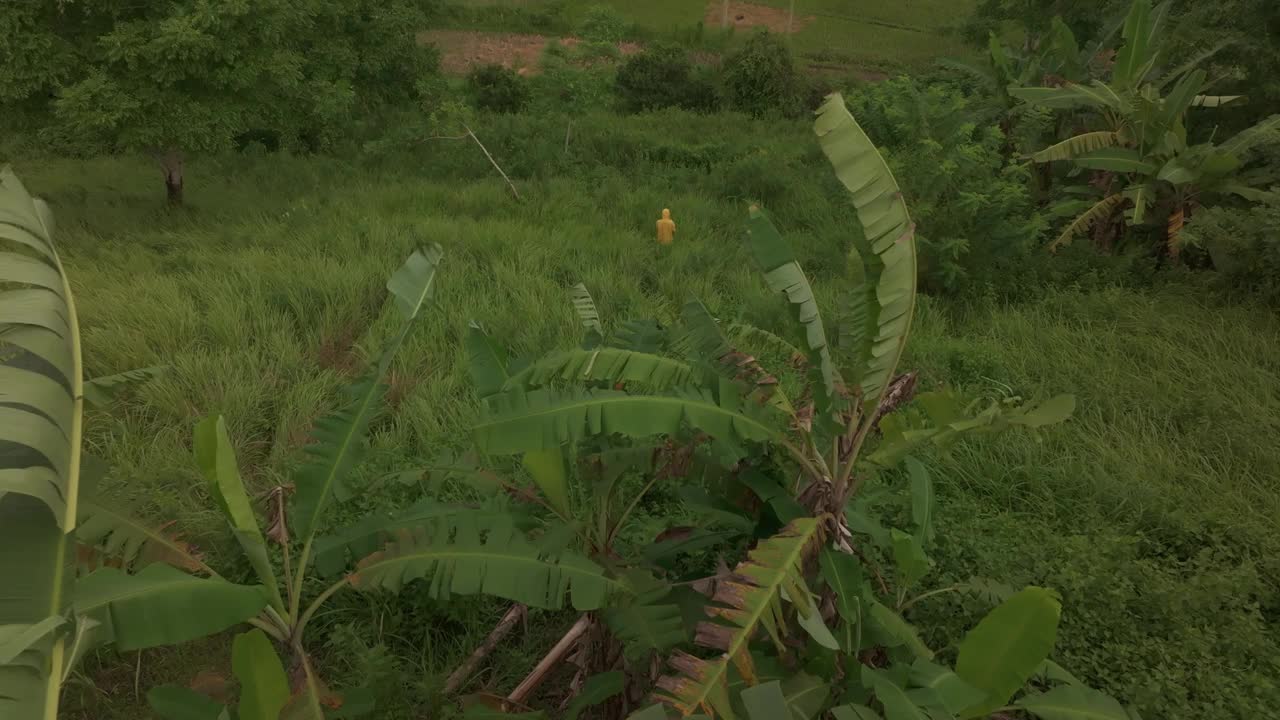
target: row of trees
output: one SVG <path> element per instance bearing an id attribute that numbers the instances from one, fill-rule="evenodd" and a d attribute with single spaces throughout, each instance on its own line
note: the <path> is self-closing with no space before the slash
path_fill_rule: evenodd
<path id="1" fill-rule="evenodd" d="M 11 0 L 0 15 L 0 100 L 18 129 L 37 130 L 42 142 L 62 152 L 127 151 L 151 154 L 162 169 L 170 202 L 182 203 L 184 158 L 188 153 L 226 150 L 250 135 L 280 147 L 313 149 L 326 147 L 379 105 L 404 102 L 424 94 L 437 66 L 434 50 L 415 41 L 425 22 L 421 12 L 412 2 L 371 0 L 204 0 L 188 3 L 152 0 Z"/>

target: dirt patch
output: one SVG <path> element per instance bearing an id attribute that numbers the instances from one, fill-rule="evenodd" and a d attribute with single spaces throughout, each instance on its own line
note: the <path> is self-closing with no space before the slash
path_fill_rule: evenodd
<path id="1" fill-rule="evenodd" d="M 771 32 L 786 33 L 788 29 L 788 9 L 743 2 L 729 2 L 728 20 L 735 28 L 747 28 L 763 26 Z M 724 5 L 722 0 L 708 0 L 704 17 L 704 25 L 708 28 L 721 28 L 724 20 Z M 814 16 L 797 14 L 792 20 L 790 32 L 794 35 L 815 20 Z"/>
<path id="2" fill-rule="evenodd" d="M 452 74 L 463 74 L 477 65 L 496 64 L 513 69 L 523 75 L 538 73 L 539 58 L 546 44 L 553 39 L 558 39 L 564 46 L 572 48 L 581 42 L 575 38 L 553 38 L 536 34 L 437 30 L 419 33 L 417 38 L 420 43 L 432 43 L 440 49 L 442 70 Z M 618 46 L 623 55 L 630 55 L 640 51 L 641 47 L 638 43 L 622 42 Z"/>

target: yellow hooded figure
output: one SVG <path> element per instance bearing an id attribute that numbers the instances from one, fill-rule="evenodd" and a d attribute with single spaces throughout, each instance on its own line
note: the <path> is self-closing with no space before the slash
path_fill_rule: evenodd
<path id="1" fill-rule="evenodd" d="M 657 237 L 658 243 L 662 245 L 668 245 L 672 243 L 676 229 L 676 225 L 672 219 L 669 209 L 662 209 L 662 218 L 656 221 Z"/>

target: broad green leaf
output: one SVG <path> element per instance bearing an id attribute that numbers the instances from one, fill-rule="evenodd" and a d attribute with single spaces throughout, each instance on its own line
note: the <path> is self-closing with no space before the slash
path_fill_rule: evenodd
<path id="1" fill-rule="evenodd" d="M 522 464 L 545 497 L 552 508 L 566 518 L 572 517 L 569 492 L 569 473 L 564 448 L 558 446 L 545 449 L 526 452 L 523 457 Z"/>
<path id="2" fill-rule="evenodd" d="M 960 643 L 955 672 L 966 682 L 987 694 L 986 699 L 965 709 L 961 716 L 968 718 L 982 717 L 1005 704 L 1023 686 L 1049 654 L 1054 644 L 1061 611 L 1060 601 L 1050 590 L 1032 586 L 1022 590 L 990 612 Z"/>
<path id="3" fill-rule="evenodd" d="M 6 167 L 0 170 L 0 249 L 21 245 L 43 256 L 37 260 L 26 253 L 0 253 L 0 304 L 0 384 L 4 389 L 6 404 L 0 408 L 0 437 L 9 448 L 0 455 L 0 497 L 8 493 L 28 495 L 47 506 L 58 526 L 69 532 L 75 525 L 75 502 L 79 495 L 82 392 L 81 353 L 74 301 L 54 244 L 46 205 L 30 196 L 16 175 Z M 23 620 L 32 622 L 61 612 L 61 608 L 51 608 Z M 58 601 L 63 595 L 57 588 L 48 594 L 50 601 Z"/>
<path id="4" fill-rule="evenodd" d="M 1117 146 L 1120 142 L 1118 133 L 1107 131 L 1099 131 L 1080 134 L 1050 146 L 1032 155 L 1034 161 L 1040 163 L 1071 159 L 1084 154 L 1107 147 Z"/>
<path id="5" fill-rule="evenodd" d="M 931 690 L 949 713 L 956 714 L 973 705 L 982 702 L 986 696 L 984 692 L 968 684 L 950 669 L 924 659 L 918 659 L 912 664 L 910 678 L 913 685 Z"/>
<path id="6" fill-rule="evenodd" d="M 886 720 L 930 720 L 923 712 L 907 695 L 905 690 L 892 681 L 886 673 L 864 665 L 861 669 L 864 684 L 872 687 L 876 697 L 883 706 Z"/>
<path id="7" fill-rule="evenodd" d="M 587 709 L 603 702 L 616 695 L 622 693 L 625 688 L 625 674 L 620 671 L 611 671 L 593 675 L 586 680 L 580 692 L 569 704 L 566 708 L 562 720 L 575 720 Z"/>
<path id="8" fill-rule="evenodd" d="M 136 569 L 154 562 L 162 562 L 189 572 L 208 572 L 208 568 L 199 557 L 192 546 L 164 529 L 152 527 L 120 510 L 96 501 L 81 501 L 77 540 L 82 549 L 91 548 L 102 556 L 120 560 L 124 569 Z"/>
<path id="9" fill-rule="evenodd" d="M 645 657 L 650 651 L 664 652 L 688 640 L 680 607 L 674 604 L 635 604 L 623 607 L 606 608 L 601 615 L 614 634 L 623 644 L 629 658 L 638 659 Z"/>
<path id="10" fill-rule="evenodd" d="M 127 371 L 120 373 L 86 380 L 83 389 L 85 400 L 96 407 L 106 407 L 119 391 L 126 387 L 146 382 L 163 374 L 169 370 L 169 366 L 152 366 Z"/>
<path id="11" fill-rule="evenodd" d="M 101 625 L 99 632 L 104 642 L 113 643 L 122 651 L 182 643 L 223 631 L 254 616 L 267 605 L 267 596 L 261 586 L 236 585 L 223 580 L 193 577 L 167 565 L 153 564 L 133 576 L 112 568 L 102 568 L 81 579 L 75 586 L 74 605 L 76 613 L 87 616 Z"/>
<path id="12" fill-rule="evenodd" d="M 819 413 L 824 415 L 840 411 L 844 406 L 845 386 L 833 359 L 815 294 L 789 243 L 782 237 L 766 213 L 757 207 L 751 206 L 747 226 L 747 243 L 763 272 L 769 288 L 787 298 L 792 316 L 805 339 L 806 354 L 821 381 L 821 393 L 818 398 Z"/>
<path id="13" fill-rule="evenodd" d="M 1070 418 L 1076 408 L 1076 399 L 1073 395 L 1063 394 L 1049 399 L 1031 408 L 1024 413 L 1011 413 L 1008 417 L 1009 423 L 1031 427 L 1041 427 L 1063 422 Z"/>
<path id="14" fill-rule="evenodd" d="M 1026 696 L 1019 700 L 1015 705 L 1044 720 L 1129 720 L 1128 714 L 1118 701 L 1102 692 L 1081 686 L 1063 685 L 1045 692 Z"/>
<path id="15" fill-rule="evenodd" d="M 1102 90 L 1096 87 L 1089 87 L 1073 83 L 1069 83 L 1061 87 L 1011 87 L 1007 89 L 1011 96 L 1037 106 L 1054 109 L 1067 109 L 1081 107 L 1109 107 L 1119 109 L 1115 94 L 1108 89 Z"/>
<path id="16" fill-rule="evenodd" d="M 349 577 L 353 588 L 364 591 L 382 589 L 397 591 L 414 580 L 424 580 L 423 594 L 434 599 L 447 600 L 454 595 L 488 594 L 539 608 L 559 609 L 565 606 L 565 596 L 569 594 L 571 606 L 580 611 L 604 608 L 608 593 L 626 590 L 622 584 L 606 575 L 604 569 L 585 557 L 568 551 L 551 556 L 516 529 L 510 519 L 499 518 L 484 527 L 471 516 L 460 515 L 400 533 L 386 548 L 363 559 Z"/>
<path id="17" fill-rule="evenodd" d="M 468 368 L 479 397 L 484 398 L 501 391 L 509 376 L 507 368 L 508 360 L 506 353 L 501 350 L 475 321 L 470 321 L 465 341 L 468 360 Z"/>
<path id="18" fill-rule="evenodd" d="M 295 494 L 292 507 L 292 529 L 296 536 L 310 540 L 330 499 L 345 501 L 355 492 L 347 486 L 347 478 L 363 457 L 369 425 L 382 408 L 384 391 L 382 381 L 414 321 L 433 294 L 436 272 L 443 254 L 437 245 L 413 253 L 389 280 L 387 286 L 403 319 L 401 328 L 385 347 L 375 368 L 345 391 L 346 401 L 341 409 L 316 421 L 310 437 L 310 443 L 304 450 L 309 459 L 294 474 Z"/>
<path id="19" fill-rule="evenodd" d="M 514 391 L 491 397 L 485 401 L 480 421 L 474 426 L 475 439 L 482 452 L 493 454 L 513 454 L 556 447 L 592 436 L 615 434 L 636 438 L 675 434 L 685 427 L 701 430 L 720 442 L 735 446 L 745 441 L 764 442 L 781 438 L 787 419 L 772 408 L 743 404 L 735 392 L 724 392 L 717 398 L 711 391 L 700 388 L 684 388 L 657 395 L 632 395 L 619 391 L 570 389 L 562 391 L 543 389 L 526 392 Z"/>
<path id="20" fill-rule="evenodd" d="M 241 697 L 238 707 L 238 720 L 278 720 L 281 711 L 289 701 L 291 695 L 288 678 L 277 654 L 270 640 L 262 630 L 254 629 L 235 637 L 232 648 L 232 670 L 240 685 Z"/>
<path id="21" fill-rule="evenodd" d="M 829 96 L 818 112 L 814 128 L 822 148 L 832 165 L 837 177 L 849 192 L 871 252 L 864 260 L 867 264 L 868 307 L 871 311 L 868 322 L 875 330 L 868 354 L 856 359 L 861 365 L 856 381 L 860 384 L 865 409 L 873 411 L 894 375 L 909 333 L 915 302 L 917 276 L 914 227 L 893 174 L 871 141 L 849 112 L 840 93 Z"/>
<path id="22" fill-rule="evenodd" d="M 930 566 L 929 561 L 919 541 L 916 536 L 891 528 L 894 558 L 899 588 L 904 590 L 913 586 L 927 574 Z"/>
<path id="23" fill-rule="evenodd" d="M 791 716 L 780 682 L 775 680 L 744 689 L 740 695 L 750 720 L 778 720 L 787 718 Z"/>
<path id="24" fill-rule="evenodd" d="M 31 625 L 0 625 L 0 665 L 7 665 L 20 655 L 48 636 L 67 622 L 67 618 L 60 616 L 52 616 Z"/>
<path id="25" fill-rule="evenodd" d="M 832 708 L 830 712 L 834 720 L 882 720 L 881 716 L 869 708 L 863 705 L 852 704 L 848 704 Z"/>
<path id="26" fill-rule="evenodd" d="M 578 283 L 571 288 L 569 292 L 571 302 L 587 334 L 583 344 L 585 349 L 592 349 L 600 344 L 603 340 L 605 333 L 597 307 L 587 287 L 582 283 Z"/>
<path id="27" fill-rule="evenodd" d="M 264 538 L 251 505 L 243 482 L 239 473 L 234 451 L 227 433 L 225 422 L 220 415 L 203 419 L 194 429 L 193 442 L 196 461 L 206 479 L 210 493 L 221 509 L 247 559 L 265 588 L 272 606 L 283 613 L 285 607 Z"/>
<path id="28" fill-rule="evenodd" d="M 1217 148 L 1223 154 L 1237 158 L 1241 158 L 1247 152 L 1256 145 L 1268 140 L 1274 140 L 1280 129 L 1280 113 L 1264 119 L 1249 128 L 1238 133 Z"/>
<path id="29" fill-rule="evenodd" d="M 1084 168 L 1113 171 L 1123 173 L 1136 173 L 1144 175 L 1154 175 L 1158 169 L 1156 165 L 1144 159 L 1136 150 L 1129 148 L 1110 147 L 1096 150 L 1075 157 L 1075 163 Z"/>
<path id="30" fill-rule="evenodd" d="M 1153 11 L 1149 0 L 1134 0 L 1122 31 L 1122 36 L 1125 41 L 1117 53 L 1112 72 L 1113 78 L 1122 86 L 1136 86 L 1140 84 L 1151 67 L 1159 51 L 1158 39 L 1163 18 L 1167 8 L 1167 3 L 1163 3 Z"/>
<path id="31" fill-rule="evenodd" d="M 1195 107 L 1216 108 L 1231 104 L 1238 103 L 1246 99 L 1244 95 L 1196 95 L 1192 101 L 1191 106 Z"/>
<path id="32" fill-rule="evenodd" d="M 908 472 L 910 485 L 912 517 L 916 528 L 915 538 L 923 549 L 934 537 L 933 524 L 936 502 L 931 476 L 926 467 L 913 457 L 908 456 L 904 461 Z"/>
<path id="33" fill-rule="evenodd" d="M 797 607 L 796 622 L 818 645 L 831 650 L 840 650 L 840 644 L 827 626 L 815 604 L 810 601 L 808 609 Z"/>
<path id="34" fill-rule="evenodd" d="M 802 671 L 785 677 L 781 680 L 783 693 L 792 720 L 813 720 L 824 709 L 831 694 L 832 686 L 815 676 Z"/>
<path id="35" fill-rule="evenodd" d="M 1084 686 L 1084 683 L 1063 667 L 1052 660 L 1046 659 L 1035 672 L 1036 677 L 1041 678 L 1049 682 L 1062 683 L 1079 686 Z"/>
<path id="36" fill-rule="evenodd" d="M 756 670 L 748 645 L 761 629 L 780 649 L 787 622 L 783 601 L 783 593 L 794 600 L 809 597 L 803 573 L 806 560 L 816 553 L 823 537 L 822 520 L 815 518 L 802 518 L 794 521 L 770 538 L 760 541 L 729 577 L 721 579 L 706 611 L 713 620 L 699 624 L 695 641 L 698 645 L 723 651 L 725 655 L 713 660 L 703 660 L 678 652 L 669 661 L 674 674 L 660 680 L 658 698 L 686 716 L 708 707 L 716 714 L 732 716 L 728 686 L 729 662 L 733 664 L 749 686 L 757 681 Z"/>
<path id="37" fill-rule="evenodd" d="M 1182 77 L 1163 99 L 1160 120 L 1160 126 L 1169 128 L 1195 103 L 1196 94 L 1204 85 L 1207 74 L 1202 69 L 1196 69 Z"/>
<path id="38" fill-rule="evenodd" d="M 658 703 L 646 707 L 628 716 L 627 720 L 669 720 L 669 715 L 664 704 Z"/>
<path id="39" fill-rule="evenodd" d="M 660 391 L 687 384 L 694 380 L 692 369 L 685 363 L 658 355 L 610 347 L 599 347 L 592 349 L 577 349 L 553 353 L 532 364 L 505 380 L 501 390 L 529 389 L 558 383 L 584 385 L 591 383 L 605 382 L 611 385 L 619 383 L 643 385 L 646 389 Z"/>
<path id="40" fill-rule="evenodd" d="M 1102 199 L 1081 214 L 1067 226 L 1057 238 L 1050 244 L 1049 249 L 1054 250 L 1069 243 L 1074 237 L 1087 231 L 1097 223 L 1108 219 L 1116 209 L 1126 198 L 1119 192 Z"/>
<path id="41" fill-rule="evenodd" d="M 918 658 L 931 659 L 934 654 L 923 642 L 920 638 L 917 630 L 905 620 L 896 612 L 882 604 L 873 598 L 864 597 L 863 601 L 869 609 L 869 615 L 886 635 L 890 647 L 905 646 Z"/>
<path id="42" fill-rule="evenodd" d="M 862 613 L 860 592 L 863 581 L 863 575 L 860 561 L 851 555 L 827 548 L 820 555 L 820 569 L 823 578 L 835 596 L 835 605 L 841 621 L 837 629 L 842 649 L 848 653 L 859 651 L 857 639 L 861 629 Z"/>
<path id="43" fill-rule="evenodd" d="M 231 716 L 227 708 L 206 696 L 184 687 L 169 685 L 162 685 L 153 688 L 147 692 L 147 700 L 152 709 L 164 720 L 230 720 Z"/>

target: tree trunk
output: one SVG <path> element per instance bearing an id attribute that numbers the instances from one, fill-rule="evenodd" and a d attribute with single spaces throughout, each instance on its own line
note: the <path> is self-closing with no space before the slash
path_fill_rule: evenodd
<path id="1" fill-rule="evenodd" d="M 168 204 L 172 206 L 182 206 L 184 201 L 183 192 L 183 157 L 181 151 L 171 148 L 160 155 L 158 158 L 164 177 Z"/>

